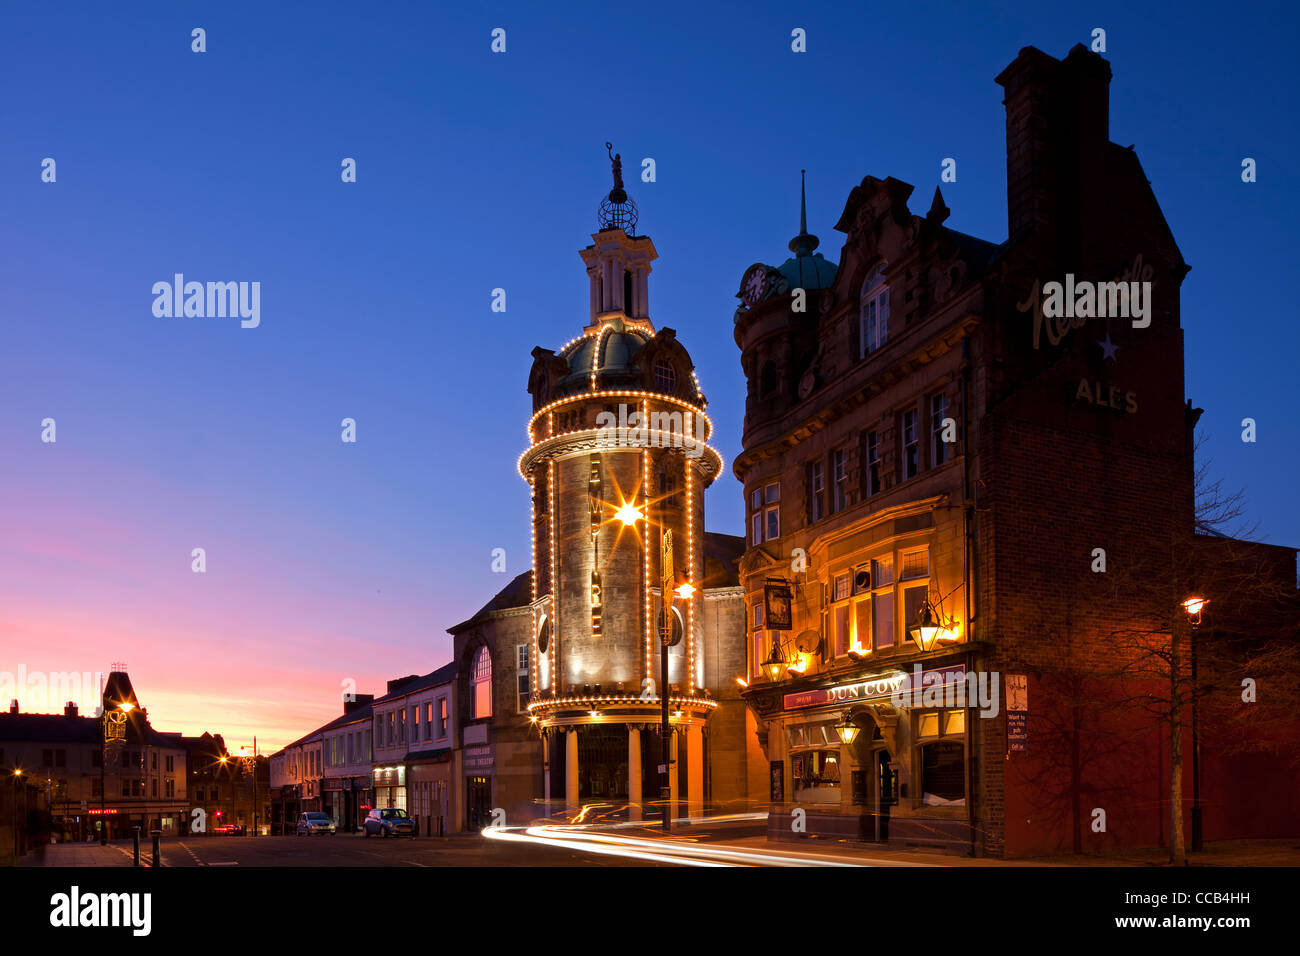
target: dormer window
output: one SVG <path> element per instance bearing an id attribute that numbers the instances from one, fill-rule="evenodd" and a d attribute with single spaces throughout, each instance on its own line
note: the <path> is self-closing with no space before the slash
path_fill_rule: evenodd
<path id="1" fill-rule="evenodd" d="M 883 346 L 887 340 L 889 319 L 889 289 L 884 281 L 883 264 L 875 267 L 866 278 L 862 287 L 860 311 L 860 357 L 863 357 Z"/>
<path id="2" fill-rule="evenodd" d="M 675 370 L 670 362 L 665 359 L 658 359 L 654 365 L 654 376 L 656 389 L 661 392 L 672 394 L 676 392 L 677 379 Z"/>

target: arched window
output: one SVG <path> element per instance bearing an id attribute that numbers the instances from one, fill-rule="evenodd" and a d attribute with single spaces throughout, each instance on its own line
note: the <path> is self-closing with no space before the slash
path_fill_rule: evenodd
<path id="1" fill-rule="evenodd" d="M 879 264 L 871 271 L 863 283 L 860 304 L 860 358 L 883 346 L 888 336 L 890 304 L 889 287 L 885 284 L 884 273 L 884 264 Z"/>
<path id="2" fill-rule="evenodd" d="M 487 646 L 479 647 L 474 659 L 470 690 L 470 695 L 472 706 L 472 718 L 477 719 L 492 716 L 492 670 L 491 659 Z"/>
<path id="3" fill-rule="evenodd" d="M 668 360 L 660 358 L 654 363 L 654 374 L 656 389 L 661 392 L 672 394 L 676 389 L 677 379 L 674 367 Z"/>

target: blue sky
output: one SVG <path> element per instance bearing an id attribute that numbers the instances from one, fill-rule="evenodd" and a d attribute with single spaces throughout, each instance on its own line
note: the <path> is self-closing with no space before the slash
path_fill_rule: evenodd
<path id="1" fill-rule="evenodd" d="M 7 6 L 0 34 L 0 447 L 4 447 L 0 549 L 3 657 L 17 647 L 62 647 L 60 668 L 95 669 L 112 657 L 174 684 L 200 660 L 233 699 L 257 699 L 294 674 L 288 705 L 332 711 L 340 673 L 367 684 L 440 665 L 449 653 L 445 628 L 469 615 L 529 562 L 527 487 L 514 469 L 530 408 L 525 386 L 533 346 L 560 347 L 586 323 L 587 283 L 579 257 L 610 179 L 603 142 L 613 140 L 660 258 L 651 277 L 652 320 L 675 329 L 695 359 L 728 470 L 708 494 L 709 527 L 740 534 L 742 499 L 728 466 L 738 450 L 745 390 L 730 322 L 741 272 L 755 260 L 780 263 L 797 228 L 799 168 L 808 168 L 809 227 L 835 261 L 843 238 L 832 229 L 850 189 L 866 174 L 912 182 L 914 211 L 927 208 L 944 156 L 958 159 L 958 182 L 943 185 L 952 227 L 997 242 L 1006 238 L 1004 116 L 995 76 L 1027 44 L 1059 57 L 1102 26 L 1112 67 L 1111 139 L 1135 147 L 1191 271 L 1182 288 L 1188 396 L 1202 408 L 1215 475 L 1246 491 L 1250 514 L 1270 543 L 1300 545 L 1293 465 L 1299 435 L 1289 374 L 1300 349 L 1293 295 L 1297 96 L 1294 6 L 988 4 L 810 5 L 758 4 L 314 4 L 295 9 L 256 3 Z M 179 271 L 191 279 L 260 281 L 261 327 L 241 330 L 236 319 L 156 319 L 150 287 Z M 191 548 L 207 549 L 208 575 L 190 573 Z M 57 445 L 39 443 L 39 421 L 57 419 Z M 341 418 L 357 419 L 358 443 L 339 442 Z M 1258 160 L 1258 183 L 1240 182 L 1242 157 Z M 1257 419 L 1259 442 L 1240 442 L 1240 420 Z M 340 182 L 342 158 L 357 159 L 358 182 Z M 495 547 L 507 549 L 507 576 L 489 570 Z M 57 183 L 39 181 L 43 157 L 57 160 Z M 207 53 L 191 53 L 191 28 L 206 29 Z M 655 158 L 657 182 L 639 181 L 641 158 Z M 806 29 L 808 53 L 790 52 L 793 28 Z M 506 29 L 507 53 L 489 52 L 494 27 Z M 493 288 L 507 289 L 507 312 L 490 311 Z M 82 634 L 81 660 L 67 660 L 69 634 Z"/>

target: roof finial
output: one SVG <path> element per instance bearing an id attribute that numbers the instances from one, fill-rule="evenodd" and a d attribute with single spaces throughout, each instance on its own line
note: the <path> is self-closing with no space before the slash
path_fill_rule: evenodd
<path id="1" fill-rule="evenodd" d="M 805 182 L 806 170 L 801 169 L 801 199 L 800 232 L 788 245 L 787 247 L 799 257 L 811 255 L 819 243 L 819 238 L 807 232 L 806 215 L 806 189 Z"/>
<path id="2" fill-rule="evenodd" d="M 801 234 L 807 234 L 806 221 L 806 170 L 801 168 Z"/>
<path id="3" fill-rule="evenodd" d="M 610 159 L 613 179 L 613 187 L 601 203 L 598 221 L 602 230 L 613 228 L 623 228 L 629 236 L 634 236 L 638 216 L 635 202 L 629 199 L 623 184 L 621 155 L 613 152 L 611 142 L 606 141 L 605 145 Z"/>

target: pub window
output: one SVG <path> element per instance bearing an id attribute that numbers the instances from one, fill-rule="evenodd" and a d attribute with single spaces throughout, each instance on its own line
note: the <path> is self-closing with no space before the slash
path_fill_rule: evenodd
<path id="1" fill-rule="evenodd" d="M 843 510 L 847 503 L 847 494 L 848 476 L 846 462 L 847 456 L 844 449 L 836 449 L 831 453 L 832 476 L 832 492 L 830 513 L 834 514 Z"/>
<path id="2" fill-rule="evenodd" d="M 442 739 L 447 736 L 448 712 L 447 697 L 441 697 L 439 703 L 438 739 Z"/>
<path id="3" fill-rule="evenodd" d="M 810 523 L 814 523 L 822 519 L 825 514 L 825 466 L 822 461 L 811 462 L 807 467 L 808 471 L 809 505 L 808 510 Z"/>
<path id="4" fill-rule="evenodd" d="M 891 554 L 872 561 L 872 581 L 873 587 L 872 598 L 875 648 L 880 649 L 895 646 L 894 616 L 893 559 Z"/>
<path id="5" fill-rule="evenodd" d="M 902 469 L 902 479 L 906 480 L 917 475 L 919 471 L 919 439 L 917 417 L 917 412 L 914 408 L 904 412 L 901 417 L 902 427 L 901 426 L 903 452 L 900 462 Z"/>
<path id="6" fill-rule="evenodd" d="M 880 439 L 878 432 L 872 431 L 866 434 L 866 463 L 865 472 L 866 486 L 865 491 L 868 496 L 876 495 L 882 490 L 881 476 Z"/>
<path id="7" fill-rule="evenodd" d="M 838 803 L 838 797 L 835 793 L 838 789 L 841 782 L 838 751 L 833 750 L 812 750 L 790 754 L 792 774 L 796 791 L 796 799 L 803 799 L 798 791 L 819 790 L 828 791 L 826 795 Z"/>
<path id="8" fill-rule="evenodd" d="M 57 749 L 55 752 L 55 767 L 66 767 L 66 750 L 62 749 Z M 154 769 L 156 769 L 156 753 L 154 756 Z"/>
<path id="9" fill-rule="evenodd" d="M 957 710 L 919 712 L 917 719 L 918 754 L 916 764 L 920 771 L 919 790 L 921 804 L 935 806 L 965 804 L 965 767 L 963 738 L 965 723 L 964 711 Z"/>
<path id="10" fill-rule="evenodd" d="M 884 345 L 888 336 L 890 304 L 889 288 L 884 282 L 883 264 L 875 267 L 867 277 L 862 287 L 860 310 L 860 357 L 867 355 Z"/>
<path id="11" fill-rule="evenodd" d="M 852 575 L 849 571 L 834 576 L 832 583 L 831 598 L 833 604 L 830 615 L 834 653 L 835 658 L 847 655 L 851 645 L 852 607 L 848 600 L 851 596 Z"/>
<path id="12" fill-rule="evenodd" d="M 764 606 L 761 601 L 752 605 L 752 625 L 754 630 L 762 630 L 764 623 Z"/>
<path id="13" fill-rule="evenodd" d="M 425 709 L 424 732 L 424 739 L 428 740 L 432 738 L 433 718 L 433 704 L 431 701 L 424 704 Z"/>

